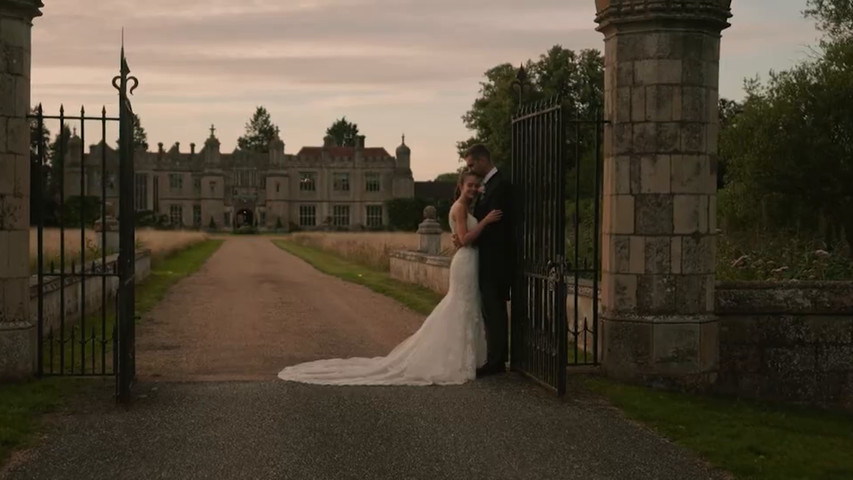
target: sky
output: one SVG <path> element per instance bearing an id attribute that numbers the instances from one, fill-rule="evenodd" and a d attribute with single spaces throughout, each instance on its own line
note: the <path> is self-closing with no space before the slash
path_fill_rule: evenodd
<path id="1" fill-rule="evenodd" d="M 57 113 L 61 103 L 69 114 L 85 106 L 87 114 L 117 113 L 117 93 L 109 83 L 118 72 L 122 26 L 129 67 L 140 83 L 132 99 L 153 150 L 160 141 L 169 149 L 176 141 L 185 152 L 194 141 L 200 149 L 213 123 L 223 151 L 231 152 L 256 106 L 265 106 L 282 132 L 287 153 L 295 153 L 303 146 L 321 145 L 325 130 L 334 120 L 343 116 L 357 124 L 368 146 L 385 147 L 392 155 L 403 134 L 412 152 L 412 168 L 415 180 L 427 180 L 458 167 L 457 141 L 470 136 L 461 119 L 477 96 L 484 71 L 505 61 L 516 65 L 540 55 L 556 43 L 575 50 L 589 48 L 603 49 L 603 36 L 594 30 L 594 0 L 272 0 L 50 0 L 33 24 L 32 105 L 43 104 L 46 113 Z M 743 79 L 790 67 L 809 56 L 818 37 L 813 22 L 801 16 L 806 0 L 735 0 L 730 28 L 722 32 L 720 94 L 726 98 L 743 98 Z M 88 145 L 100 141 L 98 124 L 86 123 Z M 107 141 L 118 138 L 111 127 Z"/>

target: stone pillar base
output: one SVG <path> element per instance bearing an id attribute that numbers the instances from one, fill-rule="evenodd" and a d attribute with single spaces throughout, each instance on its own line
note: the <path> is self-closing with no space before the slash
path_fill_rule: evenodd
<path id="1" fill-rule="evenodd" d="M 36 373 L 37 365 L 37 330 L 34 325 L 29 322 L 19 322 L 15 323 L 0 323 L 0 382 L 20 380 L 30 378 Z"/>
<path id="2" fill-rule="evenodd" d="M 600 320 L 602 366 L 608 376 L 616 379 L 656 386 L 692 390 L 705 390 L 714 384 L 718 373 L 719 323 L 715 317 L 690 315 L 659 316 L 652 319 L 640 317 L 633 318 L 602 314 Z"/>
<path id="3" fill-rule="evenodd" d="M 424 210 L 424 219 L 420 224 L 417 232 L 419 236 L 419 251 L 431 255 L 438 255 L 441 250 L 441 236 L 443 232 L 439 223 L 436 219 L 436 209 L 432 206 L 427 206 Z"/>

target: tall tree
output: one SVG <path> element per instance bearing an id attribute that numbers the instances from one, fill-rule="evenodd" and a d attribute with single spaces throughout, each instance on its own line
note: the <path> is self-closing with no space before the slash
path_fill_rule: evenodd
<path id="1" fill-rule="evenodd" d="M 598 50 L 582 50 L 577 52 L 555 45 L 535 61 L 529 59 L 524 65 L 531 86 L 525 90 L 524 101 L 526 102 L 559 95 L 570 115 L 592 119 L 603 106 L 603 85 L 604 71 L 603 58 Z M 460 156 L 473 143 L 485 143 L 490 149 L 497 165 L 506 165 L 510 162 L 511 142 L 511 117 L 518 107 L 518 90 L 512 86 L 518 70 L 512 64 L 504 63 L 485 71 L 485 80 L 481 83 L 480 93 L 470 109 L 462 118 L 466 127 L 474 133 L 472 137 L 456 143 Z"/>
<path id="2" fill-rule="evenodd" d="M 808 17 L 814 18 L 817 22 L 818 28 L 825 32 L 830 40 L 853 39 L 853 3 L 849 0 L 807 0 L 807 8 L 804 13 Z"/>
<path id="3" fill-rule="evenodd" d="M 147 151 L 149 146 L 147 139 L 147 134 L 144 128 L 142 127 L 140 117 L 135 113 L 133 113 L 133 140 L 134 150 L 140 150 Z M 121 141 L 116 140 L 117 145 L 119 145 Z"/>
<path id="4" fill-rule="evenodd" d="M 238 149 L 243 150 L 265 153 L 269 152 L 269 145 L 271 141 L 279 136 L 280 131 L 279 127 L 272 123 L 270 113 L 262 106 L 258 106 L 250 121 L 245 126 L 245 135 L 238 138 Z"/>
<path id="5" fill-rule="evenodd" d="M 347 121 L 345 116 L 340 119 L 336 120 L 331 126 L 326 129 L 326 134 L 333 137 L 339 146 L 356 146 L 356 139 L 359 133 L 357 124 Z"/>
<path id="6" fill-rule="evenodd" d="M 30 133 L 30 223 L 34 225 L 37 215 L 38 209 L 44 209 L 46 201 L 48 197 L 47 190 L 48 172 L 50 167 L 48 146 L 50 141 L 50 133 L 47 127 L 43 123 L 39 129 L 38 121 L 31 118 L 29 122 Z M 42 153 L 44 157 L 43 162 L 39 155 L 39 147 L 41 143 Z M 41 187 L 42 195 L 38 196 L 39 182 L 41 182 Z M 32 114 L 37 114 L 37 109 L 33 108 Z"/>

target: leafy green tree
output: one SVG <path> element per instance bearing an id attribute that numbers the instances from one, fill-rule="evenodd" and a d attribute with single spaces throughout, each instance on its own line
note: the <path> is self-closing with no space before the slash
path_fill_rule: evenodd
<path id="1" fill-rule="evenodd" d="M 460 171 L 454 172 L 448 172 L 437 175 L 434 181 L 437 182 L 457 182 L 459 177 Z M 462 166 L 464 167 L 460 167 L 460 170 L 466 167 Z"/>
<path id="2" fill-rule="evenodd" d="M 853 38 L 853 3 L 849 0 L 807 0 L 807 8 L 804 12 L 806 16 L 814 18 L 817 22 L 818 28 L 826 33 L 829 38 L 826 40 L 835 41 Z"/>
<path id="3" fill-rule="evenodd" d="M 603 105 L 603 84 L 604 72 L 603 57 L 598 50 L 590 49 L 577 52 L 555 45 L 535 61 L 529 60 L 523 64 L 530 84 L 524 93 L 524 102 L 560 95 L 570 116 L 591 119 L 600 111 Z M 505 167 L 509 165 L 511 154 L 511 119 L 519 105 L 519 91 L 513 86 L 518 70 L 513 65 L 506 63 L 495 66 L 485 72 L 485 80 L 481 82 L 480 93 L 470 109 L 462 118 L 466 127 L 473 132 L 473 136 L 456 144 L 461 157 L 467 148 L 476 143 L 483 143 L 488 146 L 497 165 Z M 587 151 L 587 143 L 591 144 L 595 141 L 588 131 L 579 136 L 585 139 L 581 151 Z"/>
<path id="4" fill-rule="evenodd" d="M 269 112 L 262 106 L 258 106 L 250 121 L 245 124 L 245 135 L 238 138 L 238 149 L 263 153 L 269 153 L 269 145 L 272 140 L 279 137 L 280 131 L 279 127 L 273 124 Z"/>
<path id="5" fill-rule="evenodd" d="M 30 119 L 29 123 L 30 135 L 30 223 L 35 224 L 37 217 L 38 209 L 44 210 L 47 206 L 47 201 L 49 197 L 47 189 L 50 168 L 48 146 L 50 142 L 50 132 L 44 124 L 40 129 L 36 119 Z M 44 163 L 41 162 L 38 152 L 40 143 L 44 151 Z M 42 196 L 37 195 L 39 186 L 38 182 L 41 182 Z M 33 108 L 32 114 L 36 115 L 37 109 Z"/>
<path id="6" fill-rule="evenodd" d="M 359 132 L 357 124 L 347 121 L 345 116 L 340 119 L 336 120 L 331 126 L 326 129 L 326 134 L 333 137 L 339 146 L 355 146 Z"/>

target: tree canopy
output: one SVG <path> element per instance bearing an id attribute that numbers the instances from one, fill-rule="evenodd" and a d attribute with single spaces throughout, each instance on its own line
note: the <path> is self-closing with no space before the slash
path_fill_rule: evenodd
<path id="1" fill-rule="evenodd" d="M 536 60 L 528 60 L 524 65 L 531 87 L 525 90 L 524 101 L 530 101 L 560 95 L 571 115 L 590 119 L 603 107 L 603 88 L 604 70 L 603 57 L 598 50 L 590 49 L 577 52 L 555 45 Z M 484 143 L 489 147 L 496 165 L 509 165 L 511 153 L 511 117 L 518 107 L 518 91 L 513 86 L 518 69 L 507 62 L 493 67 L 485 72 L 478 97 L 462 118 L 465 125 L 474 134 L 469 138 L 456 143 L 460 156 L 473 144 Z"/>
<path id="2" fill-rule="evenodd" d="M 279 127 L 272 123 L 271 117 L 268 111 L 262 106 L 258 106 L 251 119 L 245 125 L 245 135 L 238 138 L 238 149 L 263 153 L 269 152 L 269 146 L 271 141 L 279 136 L 280 132 Z"/>
<path id="3" fill-rule="evenodd" d="M 355 146 L 359 132 L 357 124 L 347 121 L 345 116 L 335 121 L 326 131 L 326 135 L 333 136 L 338 146 Z"/>

